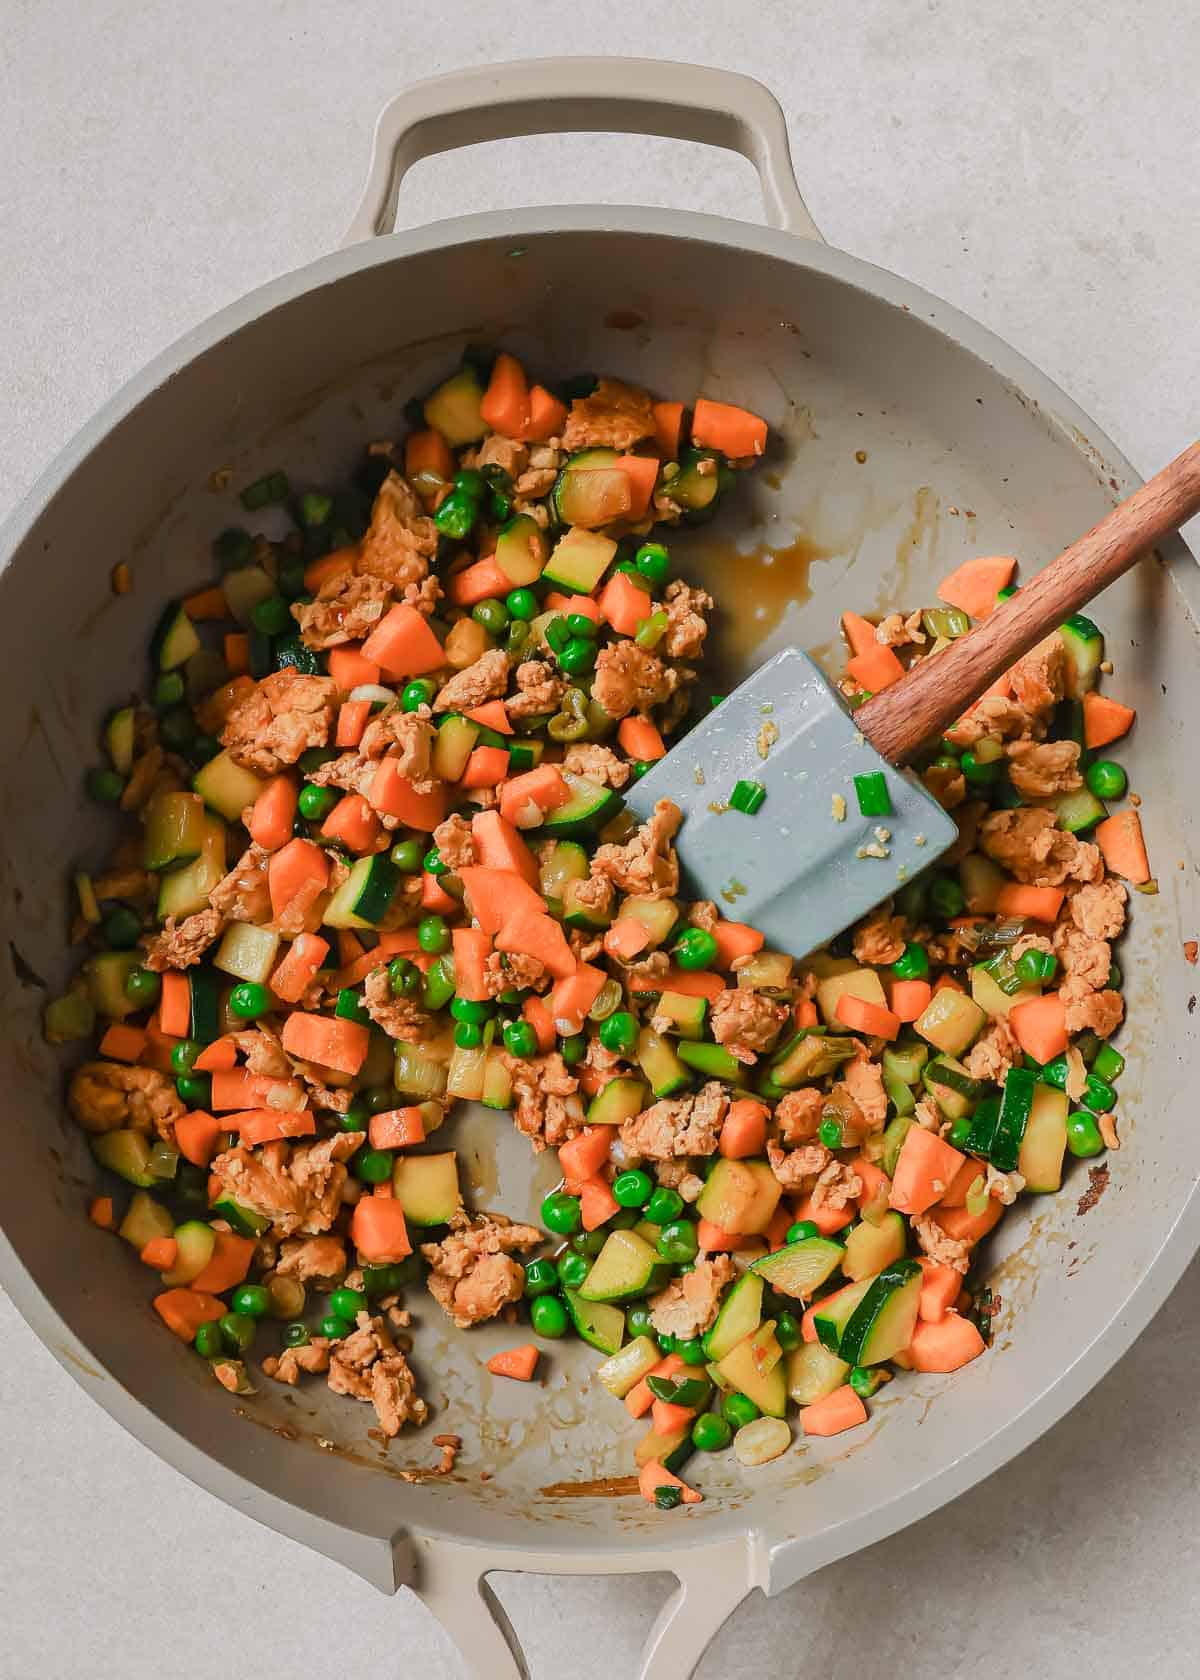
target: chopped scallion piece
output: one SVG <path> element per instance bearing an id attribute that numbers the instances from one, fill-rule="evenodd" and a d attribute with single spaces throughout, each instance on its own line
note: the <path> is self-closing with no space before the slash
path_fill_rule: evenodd
<path id="1" fill-rule="evenodd" d="M 885 776 L 882 772 L 870 772 L 854 776 L 854 785 L 860 812 L 864 817 L 884 816 L 892 814 L 893 810 Z"/>
<path id="2" fill-rule="evenodd" d="M 745 814 L 752 815 L 759 810 L 766 798 L 767 790 L 760 782 L 739 779 L 731 793 L 729 803 L 732 808 Z"/>

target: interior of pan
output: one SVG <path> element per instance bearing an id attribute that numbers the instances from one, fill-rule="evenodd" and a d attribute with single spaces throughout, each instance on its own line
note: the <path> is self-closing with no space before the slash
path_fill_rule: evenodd
<path id="1" fill-rule="evenodd" d="M 752 1523 L 774 1539 L 823 1537 L 900 1501 L 973 1454 L 988 1469 L 1004 1456 L 993 1442 L 1105 1334 L 1180 1218 L 1191 1191 L 1186 1085 L 1196 1029 L 1181 940 L 1195 924 L 1196 778 L 1178 774 L 1197 669 L 1186 555 L 1144 567 L 1102 602 L 1115 691 L 1141 714 L 1127 754 L 1161 891 L 1135 900 L 1134 928 L 1122 953 L 1130 1014 L 1120 1112 L 1123 1147 L 1086 1213 L 1087 1164 L 1075 1163 L 1062 1197 L 1023 1204 L 991 1258 L 1004 1305 L 995 1352 L 954 1379 L 902 1377 L 874 1407 L 871 1425 L 839 1443 L 800 1443 L 784 1458 L 747 1476 L 723 1456 L 702 1465 L 707 1502 L 669 1529 L 637 1499 L 545 1496 L 544 1488 L 626 1473 L 633 1439 L 622 1408 L 588 1382 L 597 1357 L 578 1344 L 547 1347 L 543 1381 L 532 1389 L 488 1377 L 482 1364 L 512 1330 L 449 1334 L 430 1299 L 417 1295 L 415 1363 L 435 1424 L 382 1452 L 368 1436 L 373 1414 L 315 1383 L 294 1393 L 261 1379 L 256 1398 L 230 1398 L 149 1312 L 147 1273 L 128 1249 L 82 1219 L 94 1170 L 60 1103 L 65 1059 L 40 1043 L 40 1006 L 73 966 L 63 944 L 70 867 L 104 855 L 104 819 L 81 799 L 81 768 L 97 758 L 96 719 L 143 681 L 146 637 L 163 599 L 205 579 L 211 535 L 239 515 L 231 493 L 209 487 L 215 469 L 233 468 L 233 488 L 278 465 L 299 482 L 338 481 L 368 439 L 396 435 L 403 401 L 452 368 L 464 340 L 504 342 L 543 374 L 601 369 L 687 400 L 700 390 L 752 406 L 772 421 L 772 456 L 716 525 L 680 540 L 675 553 L 719 598 L 716 688 L 789 640 L 831 656 L 839 610 L 920 606 L 955 562 L 978 552 L 1014 552 L 1035 567 L 1101 514 L 1122 485 L 1089 440 L 939 328 L 936 309 L 885 300 L 847 277 L 854 265 L 722 224 L 679 218 L 674 232 L 559 213 L 558 218 L 481 219 L 328 262 L 238 308 L 175 355 L 111 429 L 85 438 L 0 579 L 0 694 L 8 724 L 0 748 L 8 814 L 3 861 L 9 970 L 3 1044 L 5 1171 L 0 1177 L 0 1223 L 20 1263 L 6 1281 L 52 1347 L 110 1410 L 223 1493 L 241 1476 L 246 1507 L 347 1557 L 351 1536 L 388 1536 L 410 1526 L 559 1551 L 613 1546 L 634 1555 Z M 502 1115 L 480 1109 L 455 1122 L 473 1201 L 521 1217 L 531 1213 L 552 1176 Z M 466 1442 L 453 1478 L 409 1485 L 394 1472 L 436 1461 L 429 1434 L 455 1430 Z M 122 559 L 133 569 L 133 593 L 113 596 L 110 569 Z"/>

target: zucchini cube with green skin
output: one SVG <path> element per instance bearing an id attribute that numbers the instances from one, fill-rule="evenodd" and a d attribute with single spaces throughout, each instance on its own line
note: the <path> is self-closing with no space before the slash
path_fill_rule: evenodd
<path id="1" fill-rule="evenodd" d="M 879 1164 L 889 1178 L 893 1177 L 901 1148 L 908 1131 L 915 1122 L 914 1115 L 898 1115 L 888 1123 L 883 1134 L 883 1148 Z"/>
<path id="2" fill-rule="evenodd" d="M 1000 1111 L 991 1145 L 990 1159 L 999 1172 L 1008 1172 L 1016 1170 L 1021 1145 L 1032 1109 L 1033 1099 L 1039 1084 L 1037 1074 L 1024 1068 L 1011 1068 L 1006 1076 L 1001 1098 Z"/>
<path id="3" fill-rule="evenodd" d="M 546 541 L 541 528 L 533 517 L 527 514 L 518 514 L 504 525 L 497 535 L 494 556 L 496 564 L 509 580 L 511 588 L 526 587 L 537 581 L 542 575 L 546 561 Z"/>
<path id="4" fill-rule="evenodd" d="M 221 998 L 222 984 L 211 969 L 195 967 L 187 971 L 189 994 L 189 1037 L 202 1044 L 212 1043 L 220 1035 L 222 1017 Z"/>
<path id="5" fill-rule="evenodd" d="M 118 1234 L 138 1252 L 151 1240 L 172 1236 L 175 1229 L 174 1221 L 168 1210 L 144 1190 L 137 1190 L 131 1199 L 127 1211 L 118 1229 Z"/>
<path id="6" fill-rule="evenodd" d="M 837 1006 L 842 996 L 852 997 L 886 1008 L 888 1001 L 881 981 L 875 969 L 853 966 L 848 970 L 819 979 L 816 993 L 817 1001 L 823 1020 L 828 1027 L 836 1029 L 838 1025 Z"/>
<path id="7" fill-rule="evenodd" d="M 336 928 L 375 928 L 388 912 L 401 880 L 401 873 L 386 854 L 381 853 L 359 859 L 352 868 L 349 876 L 331 897 L 322 918 L 326 925 Z"/>
<path id="8" fill-rule="evenodd" d="M 799 1299 L 807 1299 L 843 1264 L 847 1251 L 841 1244 L 824 1237 L 816 1236 L 790 1243 L 754 1261 L 751 1270 L 777 1292 Z"/>
<path id="9" fill-rule="evenodd" d="M 1006 874 L 989 858 L 980 853 L 971 852 L 961 862 L 958 869 L 959 881 L 963 891 L 967 910 L 973 914 L 991 914 L 995 912 L 999 893 L 1008 880 Z"/>
<path id="10" fill-rule="evenodd" d="M 89 997 L 96 1011 L 111 1020 L 119 1021 L 138 1010 L 139 1006 L 128 998 L 125 992 L 125 983 L 130 973 L 141 967 L 144 953 L 139 950 L 102 952 L 88 960 L 83 969 Z"/>
<path id="11" fill-rule="evenodd" d="M 1073 614 L 1058 630 L 1067 655 L 1066 690 L 1068 697 L 1078 698 L 1095 688 L 1100 665 L 1104 657 L 1104 638 L 1097 625 L 1083 614 Z"/>
<path id="12" fill-rule="evenodd" d="M 588 854 L 578 842 L 561 840 L 552 845 L 540 866 L 540 892 L 548 899 L 562 900 L 569 884 L 587 881 L 590 872 Z"/>
<path id="13" fill-rule="evenodd" d="M 711 1042 L 692 1042 L 686 1039 L 680 1041 L 677 1047 L 678 1057 L 685 1065 L 694 1069 L 705 1077 L 720 1080 L 726 1083 L 740 1085 L 748 1078 L 745 1066 L 724 1047 Z"/>
<path id="14" fill-rule="evenodd" d="M 669 1097 L 690 1086 L 690 1074 L 667 1039 L 650 1027 L 645 1027 L 640 1030 L 636 1052 L 638 1063 L 649 1084 L 656 1100 Z"/>
<path id="15" fill-rule="evenodd" d="M 448 1070 L 445 1063 L 432 1056 L 419 1046 L 396 1041 L 393 1083 L 399 1092 L 417 1102 L 442 1099 L 447 1093 Z"/>
<path id="16" fill-rule="evenodd" d="M 635 1464 L 640 1468 L 651 1462 L 660 1463 L 675 1474 L 691 1453 L 690 1424 L 684 1424 L 675 1430 L 662 1433 L 652 1429 L 638 1440 L 634 1449 Z"/>
<path id="17" fill-rule="evenodd" d="M 802 1029 L 776 1053 L 768 1067 L 769 1077 L 783 1090 L 791 1090 L 831 1073 L 855 1054 L 857 1041 L 849 1036 L 825 1034 L 814 1029 Z"/>
<path id="18" fill-rule="evenodd" d="M 623 1346 L 600 1366 L 595 1373 L 596 1380 L 618 1399 L 624 1398 L 661 1360 L 661 1352 L 655 1340 L 648 1335 L 641 1335 Z"/>
<path id="19" fill-rule="evenodd" d="M 180 1224 L 174 1232 L 177 1248 L 176 1259 L 171 1269 L 163 1274 L 163 1282 L 168 1288 L 185 1287 L 201 1274 L 213 1256 L 217 1236 L 212 1226 L 201 1220 L 189 1220 Z"/>
<path id="20" fill-rule="evenodd" d="M 957 1057 L 970 1045 L 986 1023 L 987 1018 L 982 1008 L 969 997 L 950 988 L 945 988 L 935 994 L 915 1024 L 915 1031 L 949 1057 Z"/>
<path id="21" fill-rule="evenodd" d="M 511 1073 L 500 1055 L 494 1050 L 489 1052 L 486 1061 L 480 1099 L 485 1106 L 501 1110 L 508 1109 L 512 1103 L 513 1083 Z"/>
<path id="22" fill-rule="evenodd" d="M 1055 801 L 1054 809 L 1058 826 L 1068 832 L 1074 834 L 1084 833 L 1107 816 L 1106 806 L 1086 787 L 1074 792 L 1061 795 Z"/>
<path id="23" fill-rule="evenodd" d="M 663 944 L 679 921 L 680 912 L 677 902 L 672 898 L 652 899 L 637 895 L 632 895 L 624 899 L 620 907 L 620 919 L 633 919 L 641 925 L 649 937 L 649 948 L 654 948 Z"/>
<path id="24" fill-rule="evenodd" d="M 471 754 L 477 743 L 481 727 L 471 720 L 457 714 L 451 714 L 443 719 L 438 728 L 432 751 L 432 774 L 444 781 L 455 782 L 461 779 Z"/>
<path id="25" fill-rule="evenodd" d="M 928 1063 L 922 1076 L 925 1089 L 934 1100 L 945 1117 L 954 1120 L 966 1117 L 971 1111 L 982 1090 L 981 1082 L 969 1075 L 963 1064 L 950 1056 L 940 1055 Z"/>
<path id="26" fill-rule="evenodd" d="M 993 1146 L 1001 1108 L 1001 1097 L 988 1094 L 980 1099 L 971 1117 L 971 1128 L 966 1138 L 964 1147 L 968 1153 L 989 1158 Z"/>
<path id="27" fill-rule="evenodd" d="M 281 941 L 280 935 L 267 928 L 248 923 L 234 922 L 227 929 L 213 957 L 213 966 L 238 980 L 265 985 L 275 967 Z"/>
<path id="28" fill-rule="evenodd" d="M 244 809 L 254 803 L 266 784 L 266 779 L 237 764 L 227 751 L 222 751 L 201 768 L 193 778 L 193 790 L 203 798 L 205 805 L 230 822 L 239 822 Z"/>
<path id="29" fill-rule="evenodd" d="M 488 1050 L 485 1046 L 467 1048 L 456 1046 L 451 1054 L 446 1077 L 446 1093 L 448 1097 L 471 1101 L 480 1101 L 482 1097 L 487 1064 Z"/>
<path id="30" fill-rule="evenodd" d="M 909 1347 L 917 1321 L 923 1273 L 916 1261 L 903 1259 L 889 1266 L 877 1276 L 869 1280 L 866 1292 L 846 1323 L 836 1353 L 850 1364 L 864 1366 L 885 1362 Z"/>
<path id="31" fill-rule="evenodd" d="M 586 1118 L 589 1125 L 606 1124 L 617 1126 L 639 1114 L 645 1105 L 646 1087 L 638 1080 L 627 1076 L 610 1080 L 592 1099 L 589 1105 Z"/>
<path id="32" fill-rule="evenodd" d="M 702 1039 L 708 1008 L 707 1000 L 702 997 L 694 997 L 671 991 L 664 991 L 654 1011 L 655 1017 L 665 1017 L 670 1024 L 669 1030 L 674 1031 L 681 1039 L 696 1040 Z"/>
<path id="33" fill-rule="evenodd" d="M 723 1379 L 754 1402 L 765 1416 L 781 1417 L 785 1415 L 788 1398 L 786 1372 L 775 1330 L 775 1320 L 769 1320 L 761 1324 L 754 1334 L 734 1347 L 718 1364 Z"/>
<path id="34" fill-rule="evenodd" d="M 398 1156 L 393 1167 L 393 1194 L 400 1204 L 409 1223 L 422 1227 L 448 1224 L 462 1206 L 456 1153 L 452 1151 L 438 1154 Z"/>
<path id="35" fill-rule="evenodd" d="M 109 719 L 105 729 L 105 745 L 114 769 L 122 775 L 128 776 L 133 765 L 135 738 L 135 708 L 123 707 L 114 712 Z"/>
<path id="36" fill-rule="evenodd" d="M 570 772 L 562 772 L 570 793 L 569 799 L 546 815 L 542 828 L 546 836 L 562 839 L 593 835 L 624 809 L 624 799 L 611 789 Z"/>
<path id="37" fill-rule="evenodd" d="M 590 535 L 597 528 L 613 521 L 629 505 L 628 482 L 617 467 L 617 452 L 610 448 L 598 447 L 577 452 L 564 464 L 551 491 L 550 500 L 554 516 L 560 525 L 579 530 L 580 535 Z"/>
<path id="38" fill-rule="evenodd" d="M 258 1238 L 269 1228 L 271 1222 L 269 1218 L 243 1206 L 230 1198 L 225 1198 L 212 1205 L 211 1212 L 214 1218 L 224 1218 L 235 1234 L 245 1237 Z"/>
<path id="39" fill-rule="evenodd" d="M 617 1354 L 622 1345 L 625 1332 L 625 1314 L 620 1308 L 586 1299 L 581 1291 L 564 1289 L 563 1297 L 574 1328 L 581 1338 L 591 1346 L 610 1356 Z"/>
<path id="40" fill-rule="evenodd" d="M 578 1292 L 582 1300 L 589 1302 L 606 1302 L 631 1299 L 644 1293 L 660 1261 L 656 1251 L 632 1229 L 611 1231 L 593 1266 Z"/>
<path id="41" fill-rule="evenodd" d="M 275 595 L 275 583 L 260 566 L 252 565 L 227 571 L 222 578 L 222 588 L 231 616 L 245 630 L 253 629 L 253 613 L 256 606 Z"/>
<path id="42" fill-rule="evenodd" d="M 1035 999 L 1041 995 L 1040 986 L 1023 986 L 1016 992 L 1009 994 L 1004 991 L 984 965 L 976 964 L 970 968 L 971 999 L 991 1018 L 1006 1018 L 1014 1006 Z"/>
<path id="43" fill-rule="evenodd" d="M 778 1205 L 783 1189 L 767 1162 L 750 1160 L 729 1160 L 722 1157 L 713 1167 L 695 1206 L 699 1214 L 724 1230 L 755 1236 L 766 1231 Z"/>
<path id="44" fill-rule="evenodd" d="M 586 931 L 602 931 L 612 925 L 612 915 L 580 901 L 579 895 L 583 882 L 572 880 L 565 883 L 562 895 L 563 919 L 568 926 Z"/>
<path id="45" fill-rule="evenodd" d="M 813 1325 L 820 1343 L 841 1357 L 845 1357 L 840 1346 L 844 1330 L 853 1314 L 867 1294 L 875 1279 L 868 1278 L 850 1284 L 830 1295 L 818 1304 L 813 1317 Z"/>
<path id="46" fill-rule="evenodd" d="M 205 833 L 199 856 L 182 867 L 165 873 L 161 878 L 156 913 L 160 922 L 171 916 L 182 919 L 208 908 L 210 894 L 226 873 L 226 827 L 223 821 L 210 814 L 207 819 Z"/>
<path id="47" fill-rule="evenodd" d="M 202 645 L 192 622 L 179 602 L 171 602 L 166 606 L 151 640 L 151 659 L 156 669 L 165 672 L 183 665 Z"/>
<path id="48" fill-rule="evenodd" d="M 761 1321 L 765 1285 L 762 1277 L 753 1269 L 744 1273 L 726 1293 L 713 1324 L 702 1338 L 703 1350 L 710 1360 L 717 1364 L 737 1346 L 753 1335 Z"/>
<path id="49" fill-rule="evenodd" d="M 790 996 L 790 984 L 795 960 L 786 954 L 769 950 L 760 950 L 749 958 L 737 974 L 737 985 L 739 989 L 761 992 L 769 996 Z"/>
<path id="50" fill-rule="evenodd" d="M 846 1237 L 843 1271 L 851 1281 L 858 1282 L 874 1276 L 905 1257 L 907 1242 L 906 1222 L 896 1211 L 887 1211 L 876 1226 L 864 1221 L 854 1227 Z"/>
<path id="51" fill-rule="evenodd" d="M 785 1377 L 789 1398 L 798 1406 L 807 1406 L 831 1393 L 844 1383 L 851 1367 L 816 1340 L 794 1349 L 785 1358 Z"/>
<path id="52" fill-rule="evenodd" d="M 1025 1188 L 1032 1192 L 1055 1192 L 1061 1188 L 1063 1163 L 1067 1144 L 1067 1127 L 1069 1102 L 1065 1092 L 1040 1082 L 1032 1096 L 1029 1114 L 1019 1146 L 1016 1169 L 1025 1180 Z"/>
<path id="53" fill-rule="evenodd" d="M 480 411 L 484 392 L 475 370 L 468 364 L 438 387 L 424 400 L 423 411 L 426 424 L 438 432 L 453 450 L 480 441 L 486 434 L 488 429 Z"/>

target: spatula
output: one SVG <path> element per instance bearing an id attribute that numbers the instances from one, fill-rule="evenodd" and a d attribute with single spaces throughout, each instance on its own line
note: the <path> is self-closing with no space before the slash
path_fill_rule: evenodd
<path id="1" fill-rule="evenodd" d="M 1200 443 L 1195 443 L 1109 514 L 974 629 L 851 712 L 811 659 L 796 648 L 780 652 L 728 696 L 629 792 L 628 806 L 643 821 L 660 799 L 672 800 L 686 813 L 678 850 L 688 896 L 714 900 L 723 916 L 759 927 L 773 947 L 801 956 L 823 945 L 936 861 L 958 839 L 955 823 L 904 764 L 963 714 L 1012 664 L 1200 509 Z M 738 781 L 761 784 L 767 795 L 753 815 L 730 806 Z M 855 778 L 882 776 L 887 801 L 878 800 L 879 780 L 866 783 L 863 804 L 891 806 L 881 814 L 862 815 Z"/>

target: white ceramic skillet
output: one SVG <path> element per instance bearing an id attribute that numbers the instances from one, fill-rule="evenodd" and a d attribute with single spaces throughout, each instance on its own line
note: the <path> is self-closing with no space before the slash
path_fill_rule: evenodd
<path id="1" fill-rule="evenodd" d="M 983 328 L 909 283 L 822 243 L 795 186 L 781 111 L 760 85 L 726 72 L 644 61 L 567 60 L 482 69 L 424 84 L 397 99 L 380 118 L 369 184 L 346 248 L 253 293 L 157 357 L 73 441 L 37 484 L 0 537 L 0 785 L 4 785 L 4 1170 L 0 1177 L 0 1277 L 35 1330 L 89 1393 L 152 1449 L 237 1508 L 339 1560 L 388 1591 L 407 1584 L 439 1615 L 477 1673 L 499 1680 L 522 1672 L 485 1572 L 674 1572 L 681 1583 L 649 1638 L 643 1680 L 685 1677 L 728 1612 L 754 1586 L 772 1594 L 958 1496 L 1057 1421 L 1126 1350 L 1178 1278 L 1200 1239 L 1190 1078 L 1197 1035 L 1179 942 L 1195 929 L 1200 794 L 1186 745 L 1197 704 L 1195 564 L 1177 541 L 1098 601 L 1119 694 L 1141 714 L 1127 755 L 1161 891 L 1135 900 L 1134 930 L 1121 950 L 1129 1009 L 1120 1110 L 1124 1146 L 1094 1207 L 1076 1212 L 1089 1177 L 1080 1163 L 1061 1198 L 1023 1203 L 992 1257 L 1005 1305 L 995 1351 L 953 1378 L 905 1377 L 874 1404 L 870 1427 L 827 1443 L 806 1443 L 750 1474 L 722 1456 L 704 1464 L 705 1504 L 665 1516 L 632 1499 L 546 1496 L 542 1488 L 626 1472 L 631 1439 L 622 1408 L 587 1385 L 595 1356 L 580 1346 L 554 1348 L 542 1388 L 491 1380 L 481 1366 L 510 1331 L 445 1335 L 427 1303 L 414 1359 L 441 1426 L 467 1442 L 453 1479 L 407 1484 L 393 1470 L 438 1457 L 422 1436 L 395 1443 L 386 1469 L 366 1433 L 372 1415 L 316 1383 L 294 1394 L 263 1381 L 255 1400 L 228 1397 L 154 1319 L 137 1259 L 81 1218 L 93 1171 L 81 1138 L 63 1118 L 61 1062 L 39 1040 L 43 984 L 62 985 L 69 864 L 105 847 L 101 818 L 81 800 L 81 767 L 95 759 L 97 717 L 141 679 L 146 640 L 163 598 L 203 580 L 211 534 L 235 515 L 209 474 L 230 465 L 239 484 L 280 463 L 301 480 L 336 481 L 369 438 L 395 434 L 403 401 L 447 374 L 465 340 L 502 342 L 544 373 L 600 368 L 686 400 L 701 390 L 760 410 L 772 423 L 776 453 L 718 525 L 678 546 L 706 547 L 725 615 L 718 650 L 730 676 L 787 641 L 820 649 L 833 641 L 839 609 L 928 601 L 936 578 L 969 553 L 1015 551 L 1027 568 L 1041 564 L 1138 482 L 1115 448 L 1057 387 Z M 502 136 L 616 129 L 705 141 L 745 153 L 759 170 L 770 227 L 660 210 L 572 207 L 480 215 L 392 233 L 397 190 L 406 167 L 429 153 Z M 545 1186 L 522 1140 L 497 1116 L 467 1116 L 459 1131 L 481 1203 L 524 1216 Z M 114 597 L 109 572 L 120 559 L 132 565 L 134 592 Z"/>

